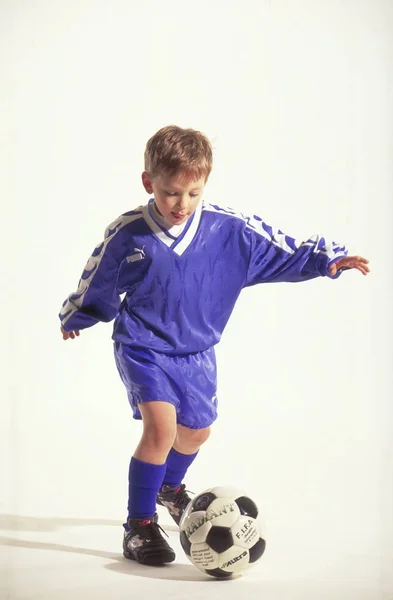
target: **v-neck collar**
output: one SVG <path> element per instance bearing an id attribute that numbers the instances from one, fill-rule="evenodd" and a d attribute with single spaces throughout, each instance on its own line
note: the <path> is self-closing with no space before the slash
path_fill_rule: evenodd
<path id="1" fill-rule="evenodd" d="M 149 213 L 152 218 L 165 234 L 175 240 L 181 235 L 187 225 L 187 221 L 179 225 L 172 225 L 162 216 L 158 212 L 154 199 L 149 202 L 148 207 Z"/>
<path id="2" fill-rule="evenodd" d="M 146 222 L 152 231 L 161 242 L 180 256 L 182 255 L 192 242 L 197 232 L 202 212 L 202 202 L 199 203 L 195 211 L 189 218 L 182 232 L 176 237 L 171 234 L 171 228 L 167 229 L 162 225 L 156 222 L 152 215 L 151 206 L 155 199 L 150 199 L 148 204 L 142 208 L 143 215 Z"/>

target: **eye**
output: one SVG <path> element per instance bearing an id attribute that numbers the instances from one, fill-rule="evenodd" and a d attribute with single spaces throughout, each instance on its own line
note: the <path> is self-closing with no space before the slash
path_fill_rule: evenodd
<path id="1" fill-rule="evenodd" d="M 190 197 L 194 198 L 198 197 L 199 194 L 197 193 L 193 193 L 195 194 L 190 194 Z"/>

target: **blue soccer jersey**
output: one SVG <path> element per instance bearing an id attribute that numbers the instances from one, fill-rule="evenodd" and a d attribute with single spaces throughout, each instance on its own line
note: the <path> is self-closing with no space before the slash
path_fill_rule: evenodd
<path id="1" fill-rule="evenodd" d="M 260 283 L 279 282 L 299 282 L 322 276 L 329 276 L 328 268 L 331 263 L 348 253 L 345 247 L 316 235 L 305 241 L 299 241 L 268 225 L 258 216 L 248 216 L 230 209 L 202 202 L 183 228 L 166 229 L 154 211 L 154 199 L 147 204 L 122 215 L 106 229 L 103 241 L 95 248 L 84 269 L 77 290 L 66 299 L 59 315 L 63 328 L 68 331 L 85 329 L 100 321 L 108 322 L 114 319 L 113 340 L 137 348 L 147 348 L 169 355 L 178 355 L 201 352 L 217 344 L 232 312 L 237 299 L 243 288 Z"/>

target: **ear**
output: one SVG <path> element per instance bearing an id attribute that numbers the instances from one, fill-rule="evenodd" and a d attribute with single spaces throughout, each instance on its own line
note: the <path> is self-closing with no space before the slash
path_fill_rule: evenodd
<path id="1" fill-rule="evenodd" d="M 152 184 L 150 177 L 146 171 L 142 173 L 142 182 L 145 189 L 148 194 L 152 194 L 153 193 L 153 189 Z"/>

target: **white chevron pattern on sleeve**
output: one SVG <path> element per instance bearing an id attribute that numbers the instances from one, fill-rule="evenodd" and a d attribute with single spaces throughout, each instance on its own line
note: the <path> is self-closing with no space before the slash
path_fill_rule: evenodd
<path id="1" fill-rule="evenodd" d="M 207 211 L 224 214 L 242 220 L 246 225 L 246 227 L 250 228 L 270 242 L 290 254 L 294 254 L 301 246 L 313 246 L 315 252 L 323 252 L 330 260 L 346 253 L 344 245 L 334 242 L 327 242 L 323 236 L 316 234 L 304 241 L 297 240 L 279 230 L 267 225 L 260 216 L 252 215 L 246 215 L 229 207 L 221 207 L 211 204 L 205 204 L 203 209 Z"/>
<path id="2" fill-rule="evenodd" d="M 63 304 L 59 315 L 63 325 L 67 322 L 77 310 L 81 308 L 85 296 L 105 253 L 108 244 L 113 238 L 123 227 L 136 220 L 143 218 L 142 212 L 138 212 L 132 211 L 132 214 L 126 214 L 119 217 L 106 228 L 104 236 L 104 241 L 97 245 L 91 256 L 89 258 L 86 264 L 75 293 L 71 294 Z"/>

